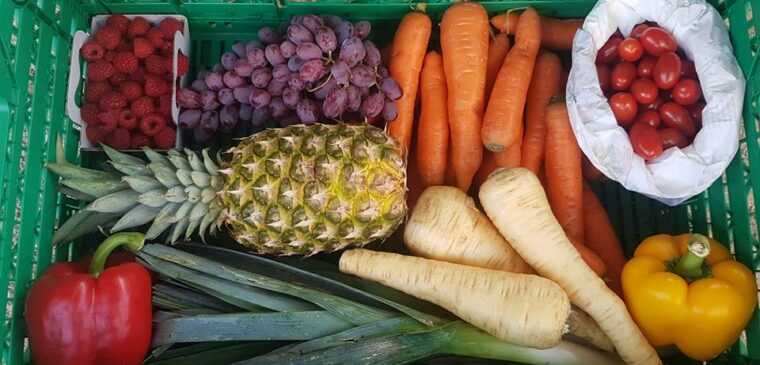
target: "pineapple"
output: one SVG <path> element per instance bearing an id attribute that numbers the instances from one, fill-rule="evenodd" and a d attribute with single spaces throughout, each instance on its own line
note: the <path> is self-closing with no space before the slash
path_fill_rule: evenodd
<path id="1" fill-rule="evenodd" d="M 238 242 L 260 253 L 290 255 L 339 250 L 348 246 L 362 246 L 374 240 L 387 238 L 400 225 L 406 214 L 405 191 L 405 170 L 397 142 L 375 127 L 363 125 L 318 125 L 266 130 L 242 140 L 238 146 L 228 151 L 230 158 L 217 164 L 204 149 L 201 157 L 191 150 L 182 152 L 170 150 L 167 157 L 149 149 L 144 149 L 148 162 L 103 146 L 118 174 L 81 168 L 67 163 L 48 164 L 47 168 L 63 177 L 61 190 L 77 198 L 93 202 L 68 220 L 55 234 L 54 242 L 69 241 L 102 225 L 115 222 L 109 231 L 117 232 L 153 221 L 145 236 L 151 240 L 168 230 L 168 242 L 177 242 L 183 235 L 186 240 L 196 231 L 204 238 L 207 230 L 212 234 L 224 224 Z"/>

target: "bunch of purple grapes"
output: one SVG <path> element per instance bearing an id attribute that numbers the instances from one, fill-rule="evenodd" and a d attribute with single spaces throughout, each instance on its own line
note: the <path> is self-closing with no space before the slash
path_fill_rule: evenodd
<path id="1" fill-rule="evenodd" d="M 335 120 L 349 122 L 366 121 L 380 116 L 388 122 L 397 117 L 396 100 L 402 96 L 402 90 L 382 64 L 380 51 L 374 43 L 367 39 L 372 26 L 367 20 L 353 23 L 333 15 L 306 15 L 295 17 L 279 26 L 279 31 L 269 27 L 258 29 L 258 40 L 236 43 L 229 52 L 223 54 L 220 62 L 210 71 L 201 71 L 191 87 L 181 89 L 177 96 L 178 103 L 183 109 L 179 117 L 179 126 L 185 129 L 193 129 L 196 140 L 206 141 L 218 131 L 229 132 L 240 123 L 249 123 L 253 126 L 262 126 L 270 119 L 276 119 L 281 127 L 300 123 L 311 124 L 321 120 Z"/>

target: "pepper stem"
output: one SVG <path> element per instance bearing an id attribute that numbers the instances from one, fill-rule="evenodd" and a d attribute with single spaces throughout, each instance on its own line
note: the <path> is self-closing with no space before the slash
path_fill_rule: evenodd
<path id="1" fill-rule="evenodd" d="M 710 247 L 709 240 L 704 235 L 698 234 L 693 234 L 687 245 L 688 251 L 680 258 L 678 260 L 673 270 L 675 273 L 688 278 L 699 278 L 704 275 L 702 265 L 705 258 L 710 254 Z"/>
<path id="2" fill-rule="evenodd" d="M 111 252 L 116 248 L 123 245 L 128 250 L 132 252 L 137 252 L 142 248 L 145 240 L 144 234 L 136 232 L 120 232 L 110 236 L 104 241 L 99 246 L 94 253 L 90 263 L 89 274 L 96 278 L 104 271 L 106 261 Z"/>

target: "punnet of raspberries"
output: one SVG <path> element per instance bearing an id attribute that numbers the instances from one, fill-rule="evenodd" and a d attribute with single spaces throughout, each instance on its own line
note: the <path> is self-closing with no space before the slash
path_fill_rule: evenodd
<path id="1" fill-rule="evenodd" d="M 86 136 L 94 146 L 101 142 L 117 149 L 134 149 L 146 146 L 151 148 L 168 149 L 175 145 L 176 128 L 171 118 L 171 96 L 174 65 L 172 55 L 174 36 L 176 32 L 183 32 L 184 24 L 175 18 L 165 18 L 153 24 L 143 17 L 136 16 L 131 19 L 123 15 L 113 15 L 108 18 L 105 26 L 97 30 L 81 49 L 80 54 L 87 63 L 86 81 L 84 88 L 84 104 L 81 109 L 82 120 L 86 123 Z M 177 78 L 187 74 L 189 62 L 187 56 L 179 52 L 177 62 Z"/>

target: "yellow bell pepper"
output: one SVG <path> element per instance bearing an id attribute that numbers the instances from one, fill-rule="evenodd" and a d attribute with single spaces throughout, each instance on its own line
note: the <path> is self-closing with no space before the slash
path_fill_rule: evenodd
<path id="1" fill-rule="evenodd" d="M 632 316 L 652 346 L 665 346 L 674 344 L 686 355 L 701 362 L 716 357 L 736 341 L 752 315 L 757 305 L 757 288 L 754 275 L 747 267 L 733 260 L 730 252 L 719 243 L 700 234 L 684 234 L 676 236 L 662 234 L 647 238 L 637 248 L 632 259 L 625 264 L 622 274 L 622 284 L 626 303 Z"/>

